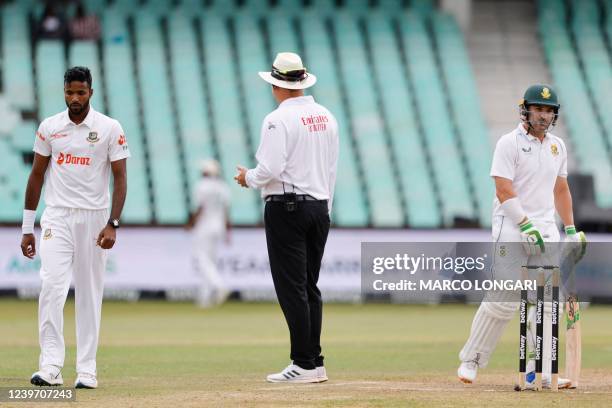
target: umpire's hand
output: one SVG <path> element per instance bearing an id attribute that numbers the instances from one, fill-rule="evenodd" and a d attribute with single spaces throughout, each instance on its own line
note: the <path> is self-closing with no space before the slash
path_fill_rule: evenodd
<path id="1" fill-rule="evenodd" d="M 246 182 L 246 173 L 248 169 L 244 168 L 245 167 L 238 165 L 240 166 L 237 166 L 238 173 L 234 178 L 237 182 L 237 183 L 243 187 L 248 188 L 248 186 Z"/>
<path id="2" fill-rule="evenodd" d="M 97 244 L 103 249 L 109 249 L 113 247 L 116 239 L 116 230 L 112 226 L 107 224 L 102 230 L 99 235 L 97 239 Z"/>
<path id="3" fill-rule="evenodd" d="M 23 255 L 28 258 L 33 259 L 36 253 L 35 246 L 35 238 L 34 234 L 23 234 L 22 238 L 21 247 Z"/>

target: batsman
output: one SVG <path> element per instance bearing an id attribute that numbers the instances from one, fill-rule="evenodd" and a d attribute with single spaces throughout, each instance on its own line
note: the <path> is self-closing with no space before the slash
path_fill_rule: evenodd
<path id="1" fill-rule="evenodd" d="M 567 151 L 564 141 L 548 131 L 557 123 L 560 106 L 556 92 L 548 85 L 532 85 L 524 92 L 524 97 L 519 104 L 520 122 L 513 131 L 501 137 L 496 145 L 490 174 L 494 181 L 496 193 L 492 222 L 492 232 L 495 249 L 492 274 L 518 277 L 522 266 L 532 262 L 539 264 L 559 264 L 559 256 L 544 243 L 560 242 L 560 234 L 555 221 L 555 210 L 564 224 L 566 248 L 572 248 L 572 256 L 580 257 L 586 248 L 586 238 L 583 232 L 577 232 L 573 220 L 572 199 L 567 179 Z M 486 366 L 504 329 L 517 311 L 518 303 L 508 298 L 484 299 L 473 320 L 469 337 L 459 355 L 461 363 L 458 369 L 458 378 L 465 383 L 473 383 L 476 379 L 478 369 Z M 545 342 L 543 360 L 543 387 L 550 387 L 551 345 Z M 531 354 L 527 366 L 526 382 L 528 387 L 534 383 L 535 360 Z M 532 347 L 535 336 L 535 324 L 529 324 L 528 341 Z M 559 388 L 572 388 L 570 379 L 559 378 Z M 550 321 L 551 305 L 544 309 L 544 318 Z M 550 336 L 543 336 L 550 341 Z"/>

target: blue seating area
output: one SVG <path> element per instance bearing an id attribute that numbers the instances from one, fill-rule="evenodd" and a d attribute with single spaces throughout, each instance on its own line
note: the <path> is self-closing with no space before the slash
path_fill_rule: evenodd
<path id="1" fill-rule="evenodd" d="M 333 219 L 339 227 L 452 227 L 457 216 L 476 220 L 488 226 L 493 191 L 487 175 L 491 152 L 465 43 L 454 19 L 438 11 L 433 0 L 383 1 L 373 8 L 368 1 L 349 1 L 339 6 L 332 0 L 312 0 L 307 7 L 298 0 L 280 0 L 262 13 L 267 0 L 224 1 L 172 0 L 119 1 L 91 0 L 84 2 L 101 17 L 102 35 L 100 42 L 44 40 L 30 42 L 29 13 L 40 12 L 34 4 L 16 2 L 0 8 L 4 56 L 2 67 L 3 92 L 18 110 L 35 112 L 38 121 L 65 108 L 62 95 L 62 76 L 67 66 L 86 65 L 92 70 L 95 94 L 91 104 L 97 109 L 121 121 L 133 156 L 128 160 L 129 192 L 124 214 L 125 223 L 175 225 L 186 221 L 191 199 L 190 193 L 199 177 L 199 161 L 214 156 L 221 162 L 223 178 L 230 184 L 232 197 L 231 220 L 236 225 L 259 225 L 262 221 L 262 207 L 258 192 L 239 188 L 232 180 L 237 163 L 253 167 L 263 117 L 276 107 L 269 88 L 256 73 L 267 69 L 278 51 L 300 52 L 308 69 L 318 76 L 318 84 L 309 91 L 336 115 L 340 128 L 340 153 Z M 0 188 L 16 201 L 0 210 L 0 222 L 18 222 L 28 166 L 16 160 L 22 171 L 11 173 L 0 166 Z M 0 139 L 0 151 L 29 152 L 37 122 L 31 118 L 19 126 L 7 140 Z"/>

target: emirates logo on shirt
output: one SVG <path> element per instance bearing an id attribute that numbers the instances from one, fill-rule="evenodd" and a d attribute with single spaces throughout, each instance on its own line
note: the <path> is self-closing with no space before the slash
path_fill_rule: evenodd
<path id="1" fill-rule="evenodd" d="M 126 143 L 126 139 L 124 135 L 120 135 L 118 142 L 119 145 L 121 146 L 125 144 Z"/>
<path id="2" fill-rule="evenodd" d="M 301 118 L 301 121 L 304 126 L 306 126 L 309 132 L 318 132 L 325 131 L 327 128 L 326 124 L 330 121 L 329 120 L 326 115 L 309 115 L 311 116 Z"/>
<path id="3" fill-rule="evenodd" d="M 62 152 L 60 152 L 56 162 L 59 165 L 69 165 L 90 166 L 90 157 L 75 156 L 71 154 L 65 154 Z"/>

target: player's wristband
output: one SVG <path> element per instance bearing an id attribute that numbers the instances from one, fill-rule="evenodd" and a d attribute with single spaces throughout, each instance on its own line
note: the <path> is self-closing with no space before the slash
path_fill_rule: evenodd
<path id="1" fill-rule="evenodd" d="M 24 209 L 23 211 L 22 230 L 22 234 L 33 234 L 34 232 L 34 225 L 36 216 L 36 212 L 37 211 Z"/>
<path id="2" fill-rule="evenodd" d="M 524 232 L 534 227 L 533 226 L 533 225 L 529 219 L 525 218 L 525 220 L 521 223 L 519 225 L 520 231 L 523 232 Z"/>
<path id="3" fill-rule="evenodd" d="M 565 226 L 565 231 L 566 235 L 574 235 L 577 233 L 576 229 L 574 225 L 567 225 L 569 226 Z"/>
<path id="4" fill-rule="evenodd" d="M 525 213 L 517 196 L 512 198 L 507 200 L 501 203 L 501 208 L 504 212 L 507 217 L 508 217 L 517 225 L 524 221 L 526 217 Z"/>

